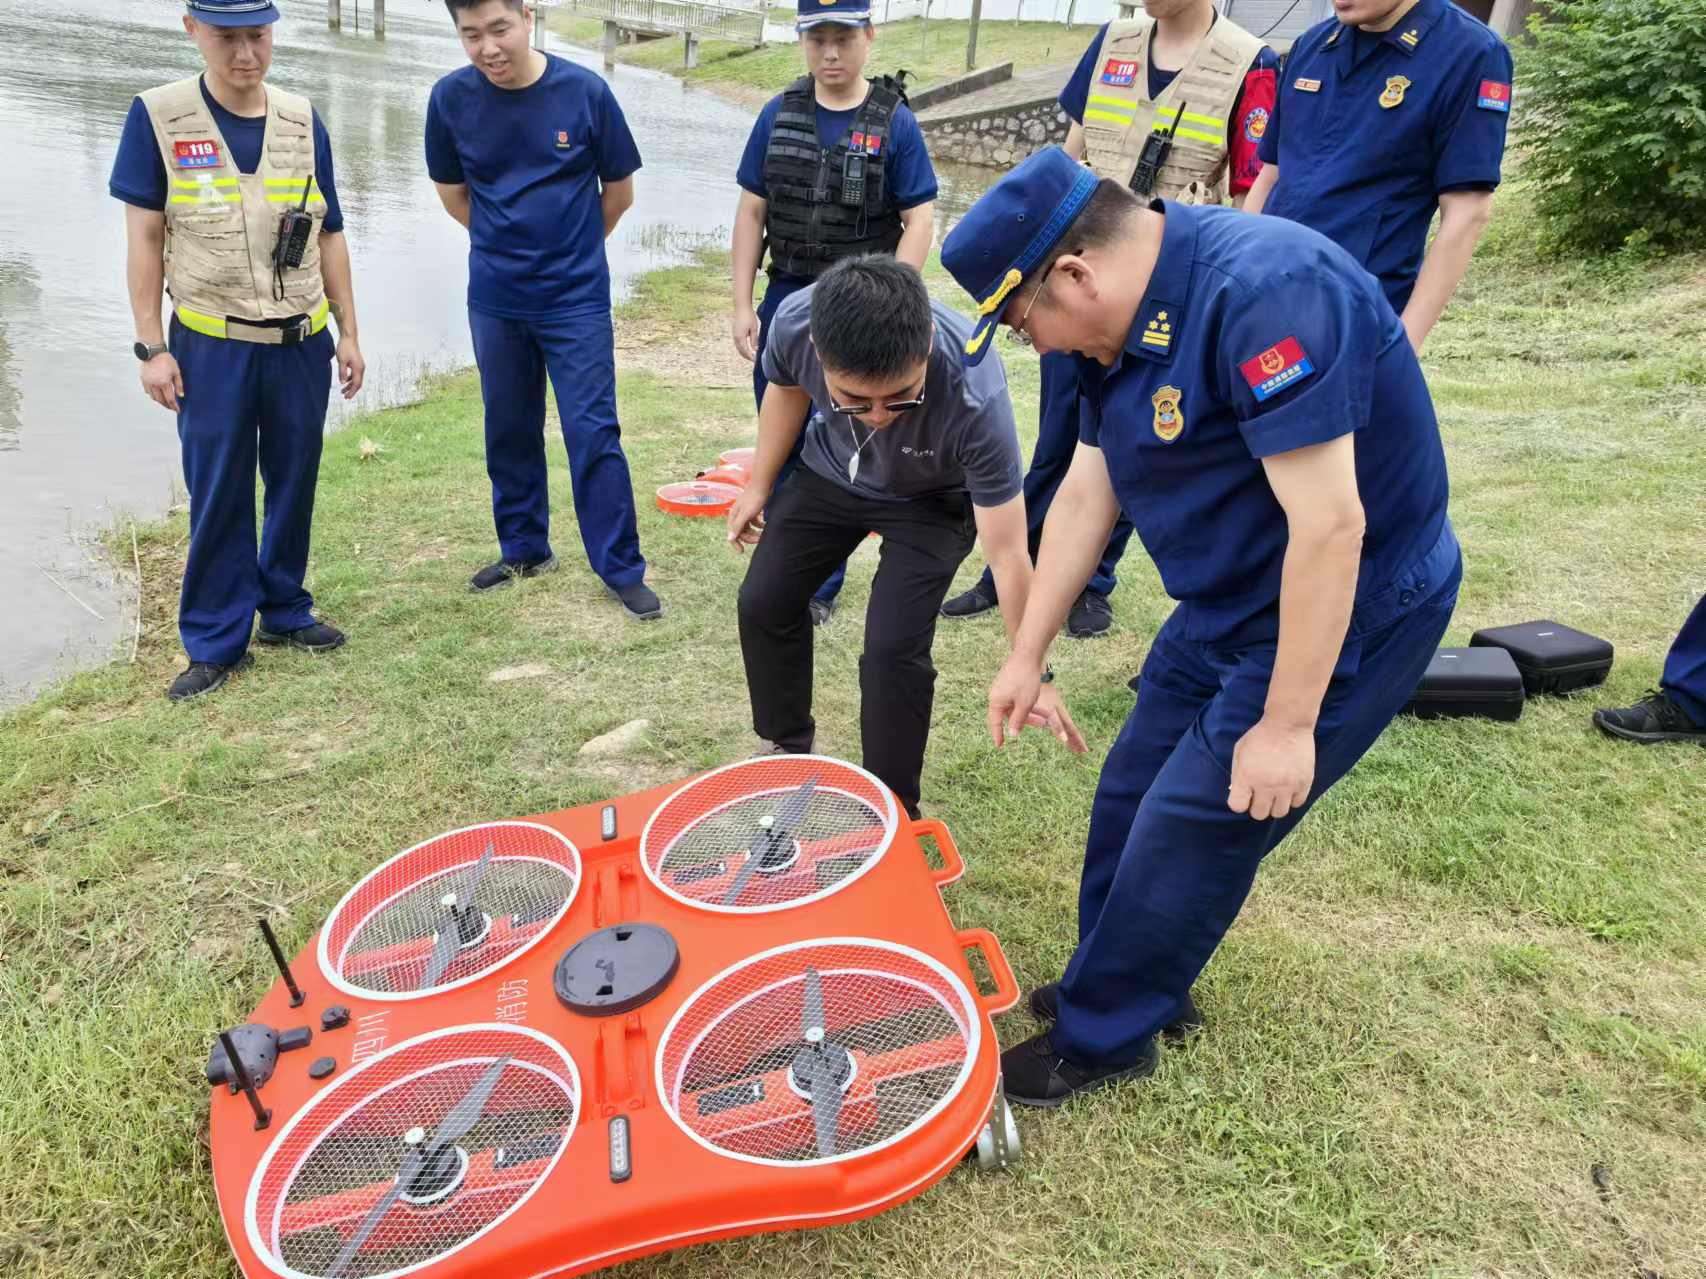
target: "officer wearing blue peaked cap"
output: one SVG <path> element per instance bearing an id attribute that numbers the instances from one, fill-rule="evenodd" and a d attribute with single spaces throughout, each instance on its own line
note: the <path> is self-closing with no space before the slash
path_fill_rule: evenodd
<path id="1" fill-rule="evenodd" d="M 1079 944 L 1062 978 L 1033 992 L 1031 1005 L 1051 1029 L 1003 1053 L 1004 1087 L 1014 1100 L 1043 1107 L 1155 1067 L 1155 1036 L 1197 1024 L 1190 989 L 1240 909 L 1261 860 L 1370 746 L 1416 687 L 1447 625 L 1462 574 L 1458 546 L 1446 516 L 1447 478 L 1434 410 L 1405 329 L 1375 280 L 1330 239 L 1297 224 L 1221 207 L 1138 201 L 1120 182 L 1097 179 L 1055 148 L 1021 163 L 972 208 L 944 243 L 943 262 L 980 309 L 964 358 L 983 359 L 1003 322 L 1040 352 L 1072 352 L 1079 386 L 1079 446 L 1047 519 L 1031 591 L 1010 658 L 990 689 L 989 726 L 998 746 L 1018 733 L 1037 698 L 1048 647 L 1095 567 L 1120 512 L 1132 521 L 1177 607 L 1152 640 L 1135 707 L 1107 756 L 1093 804 L 1079 902 Z"/>
<path id="2" fill-rule="evenodd" d="M 254 27 L 273 23 L 279 20 L 280 14 L 272 0 L 186 0 L 187 11 L 191 17 L 214 26 L 237 27 Z"/>
<path id="3" fill-rule="evenodd" d="M 803 31 L 822 24 L 861 25 L 869 23 L 871 12 L 869 0 L 798 0 L 796 31 Z"/>

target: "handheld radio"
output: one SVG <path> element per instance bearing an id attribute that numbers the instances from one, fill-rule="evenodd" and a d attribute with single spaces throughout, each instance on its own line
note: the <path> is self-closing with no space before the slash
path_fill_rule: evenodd
<path id="1" fill-rule="evenodd" d="M 841 204 L 858 208 L 866 202 L 866 187 L 867 156 L 849 148 L 844 161 L 841 188 Z"/>
<path id="2" fill-rule="evenodd" d="M 1141 196 L 1151 195 L 1158 177 L 1169 155 L 1175 134 L 1184 115 L 1187 103 L 1181 102 L 1170 125 L 1164 132 L 1152 131 L 1146 139 L 1129 185 L 1132 192 Z"/>
<path id="3" fill-rule="evenodd" d="M 302 264 L 313 227 L 313 216 L 306 213 L 306 204 L 315 180 L 311 174 L 305 184 L 300 204 L 297 209 L 288 211 L 281 216 L 278 235 L 274 251 L 274 264 L 280 269 L 298 269 Z"/>

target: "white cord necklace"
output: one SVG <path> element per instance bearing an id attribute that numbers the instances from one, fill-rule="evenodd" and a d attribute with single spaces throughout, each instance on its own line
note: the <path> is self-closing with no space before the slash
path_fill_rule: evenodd
<path id="1" fill-rule="evenodd" d="M 851 419 L 849 419 L 849 433 L 850 439 L 855 445 L 855 452 L 850 456 L 847 467 L 847 474 L 850 483 L 854 483 L 858 474 L 862 449 L 872 439 L 877 428 L 873 427 L 868 431 L 865 441 L 861 443 L 856 436 Z"/>

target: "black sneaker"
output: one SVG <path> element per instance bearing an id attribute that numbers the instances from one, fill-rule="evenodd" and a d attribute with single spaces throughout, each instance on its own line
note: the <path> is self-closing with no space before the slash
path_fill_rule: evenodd
<path id="1" fill-rule="evenodd" d="M 191 699 L 216 690 L 225 684 L 231 674 L 252 664 L 252 654 L 244 653 L 237 661 L 229 665 L 204 662 L 192 662 L 187 669 L 174 679 L 166 694 L 174 702 Z"/>
<path id="2" fill-rule="evenodd" d="M 552 555 L 542 560 L 531 562 L 514 562 L 501 560 L 482 569 L 471 578 L 469 585 L 472 591 L 481 592 L 506 586 L 518 578 L 530 578 L 546 573 L 553 572 L 559 567 L 556 557 Z"/>
<path id="3" fill-rule="evenodd" d="M 1145 1045 L 1144 1055 L 1135 1063 L 1103 1066 L 1076 1063 L 1058 1055 L 1045 1032 L 1007 1050 L 1001 1054 L 1003 1089 L 1009 1101 L 1033 1107 L 1056 1108 L 1074 1097 L 1123 1080 L 1143 1078 L 1154 1072 L 1158 1061 L 1153 1039 Z"/>
<path id="4" fill-rule="evenodd" d="M 813 627 L 821 627 L 827 625 L 833 616 L 837 606 L 837 601 L 833 599 L 826 600 L 814 597 L 809 602 L 809 609 Z"/>
<path id="5" fill-rule="evenodd" d="M 1645 697 L 1633 705 L 1625 708 L 1601 709 L 1594 712 L 1593 721 L 1604 732 L 1617 737 L 1646 744 L 1677 740 L 1706 744 L 1706 726 L 1696 724 L 1682 708 L 1662 690 L 1649 690 Z"/>
<path id="6" fill-rule="evenodd" d="M 1066 634 L 1072 638 L 1092 638 L 1101 636 L 1110 629 L 1112 621 L 1112 608 L 1107 596 L 1086 588 L 1071 607 L 1066 624 Z"/>
<path id="7" fill-rule="evenodd" d="M 605 589 L 610 596 L 619 600 L 627 616 L 634 620 L 652 620 L 662 617 L 662 605 L 656 593 L 641 581 L 624 587 L 612 587 L 607 584 Z"/>
<path id="8" fill-rule="evenodd" d="M 258 630 L 257 641 L 267 645 L 284 645 L 301 650 L 315 653 L 331 651 L 344 645 L 347 639 L 344 633 L 327 623 L 317 621 L 309 626 L 286 632 L 271 632 L 263 626 Z"/>
<path id="9" fill-rule="evenodd" d="M 1161 1033 L 1164 1037 L 1176 1040 L 1185 1038 L 1204 1027 L 1204 1020 L 1188 991 L 1182 1005 L 1173 1019 L 1162 1027 Z M 1058 1004 L 1059 982 L 1052 982 L 1034 989 L 1029 996 L 1029 1006 L 1033 1014 L 1041 1021 L 1052 1022 L 1058 1019 Z"/>
<path id="10" fill-rule="evenodd" d="M 944 602 L 940 609 L 941 616 L 952 618 L 963 618 L 976 616 L 996 607 L 998 601 L 993 590 L 986 590 L 980 583 L 969 590 Z"/>

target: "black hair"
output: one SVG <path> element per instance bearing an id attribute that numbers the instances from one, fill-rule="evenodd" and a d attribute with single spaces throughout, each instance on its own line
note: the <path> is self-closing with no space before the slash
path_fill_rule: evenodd
<path id="1" fill-rule="evenodd" d="M 1034 288 L 1059 258 L 1091 249 L 1104 248 L 1127 237 L 1132 219 L 1146 204 L 1122 183 L 1104 177 L 1098 183 L 1086 205 L 1041 262 L 1029 275 L 1028 284 Z"/>
<path id="2" fill-rule="evenodd" d="M 484 4 L 488 0 L 445 0 L 446 7 L 454 20 L 460 11 L 476 8 Z M 525 0 L 502 0 L 506 5 L 517 13 L 524 13 L 526 8 Z"/>
<path id="3" fill-rule="evenodd" d="M 812 290 L 809 330 L 821 364 L 828 369 L 862 378 L 877 379 L 908 374 L 929 357 L 934 329 L 929 295 L 919 271 L 889 255 L 868 255 L 841 260 L 824 272 Z"/>

